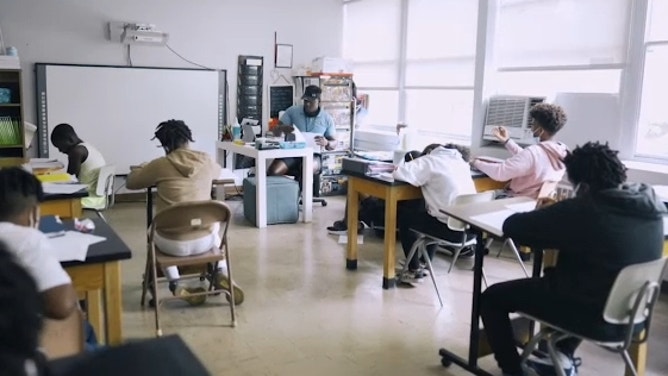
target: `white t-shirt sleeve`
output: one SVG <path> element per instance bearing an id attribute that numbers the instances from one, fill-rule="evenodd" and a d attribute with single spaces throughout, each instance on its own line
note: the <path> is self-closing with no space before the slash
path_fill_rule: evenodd
<path id="1" fill-rule="evenodd" d="M 25 243 L 21 253 L 20 261 L 36 282 L 39 293 L 52 288 L 63 285 L 71 284 L 71 279 L 60 263 L 54 256 L 54 252 L 49 242 L 47 237 L 40 233 L 37 233 Z"/>

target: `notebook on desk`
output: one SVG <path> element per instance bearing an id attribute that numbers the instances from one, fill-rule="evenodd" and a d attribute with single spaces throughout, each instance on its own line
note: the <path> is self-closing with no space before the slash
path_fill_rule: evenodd
<path id="1" fill-rule="evenodd" d="M 50 215 L 41 217 L 39 223 L 39 230 L 47 236 L 47 237 L 52 238 L 66 235 L 65 234 L 65 227 L 62 222 L 59 216 Z"/>

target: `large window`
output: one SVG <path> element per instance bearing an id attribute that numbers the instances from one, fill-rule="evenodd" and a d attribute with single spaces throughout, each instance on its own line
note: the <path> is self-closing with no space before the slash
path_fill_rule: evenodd
<path id="1" fill-rule="evenodd" d="M 666 102 L 666 89 L 668 85 L 668 22 L 668 1 L 662 0 L 654 0 L 649 4 L 646 27 L 645 52 L 641 104 L 636 139 L 635 152 L 636 156 L 662 159 L 668 159 L 668 109 Z"/>
<path id="2" fill-rule="evenodd" d="M 576 66 L 611 65 L 624 63 L 626 51 L 627 27 L 631 1 L 625 0 L 500 0 L 495 39 L 495 54 L 497 65 L 501 68 L 559 66 Z"/>
<path id="3" fill-rule="evenodd" d="M 477 26 L 477 0 L 357 0 L 344 3 L 344 56 L 354 62 L 355 80 L 361 93 L 369 94 L 369 114 L 364 123 L 377 126 L 393 126 L 399 121 L 405 121 L 421 135 L 413 147 L 420 147 L 435 140 L 455 139 L 469 141 L 471 132 L 472 120 L 474 73 Z"/>

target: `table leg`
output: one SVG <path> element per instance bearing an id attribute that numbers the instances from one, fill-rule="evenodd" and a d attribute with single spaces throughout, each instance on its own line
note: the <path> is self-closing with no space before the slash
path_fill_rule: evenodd
<path id="1" fill-rule="evenodd" d="M 395 272 L 396 250 L 396 246 L 397 210 L 397 199 L 392 189 L 388 189 L 386 196 L 385 207 L 385 223 L 384 246 L 384 255 L 383 276 L 382 287 L 385 289 L 389 289 L 395 287 L 396 283 Z"/>
<path id="2" fill-rule="evenodd" d="M 106 342 L 110 345 L 118 345 L 122 343 L 122 298 L 121 275 L 120 262 L 118 261 L 104 263 L 105 277 L 105 288 L 104 292 L 105 300 L 106 326 L 108 341 Z"/>
<path id="3" fill-rule="evenodd" d="M 469 348 L 468 359 L 463 358 L 444 348 L 439 349 L 442 365 L 448 366 L 454 363 L 460 366 L 475 375 L 487 376 L 491 376 L 491 374 L 478 367 L 477 362 L 479 354 L 480 340 L 479 300 L 481 295 L 483 264 L 485 250 L 483 237 L 481 232 L 477 232 L 477 242 L 475 251 L 474 266 L 474 283 L 472 297 L 471 321 L 469 337 Z"/>
<path id="4" fill-rule="evenodd" d="M 102 303 L 102 290 L 92 290 L 86 292 L 87 318 L 94 330 L 100 343 L 102 344 L 106 344 L 105 324 Z"/>
<path id="5" fill-rule="evenodd" d="M 310 154 L 303 157 L 302 170 L 302 193 L 303 215 L 303 222 L 312 222 L 313 194 L 313 156 L 314 155 Z"/>
<path id="6" fill-rule="evenodd" d="M 357 269 L 357 261 L 358 249 L 357 238 L 358 236 L 357 229 L 359 205 L 359 194 L 356 190 L 355 183 L 355 178 L 350 177 L 348 181 L 347 208 L 347 236 L 348 240 L 347 245 L 346 268 L 349 270 L 353 270 Z"/>
<path id="7" fill-rule="evenodd" d="M 153 201 L 152 188 L 150 187 L 146 189 L 146 218 L 147 228 L 151 227 L 153 212 Z"/>
<path id="8" fill-rule="evenodd" d="M 629 354 L 636 369 L 638 376 L 644 376 L 646 372 L 647 350 L 647 342 L 645 342 L 640 344 L 632 343 L 629 349 Z M 629 376 L 633 375 L 630 369 L 626 368 L 625 375 Z"/>
<path id="9" fill-rule="evenodd" d="M 263 228 L 267 227 L 267 172 L 266 159 L 262 158 L 258 158 L 256 162 L 256 226 L 259 228 Z"/>

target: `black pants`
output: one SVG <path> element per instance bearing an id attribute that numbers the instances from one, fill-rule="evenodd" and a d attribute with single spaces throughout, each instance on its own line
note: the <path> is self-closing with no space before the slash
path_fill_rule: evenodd
<path id="1" fill-rule="evenodd" d="M 403 250 L 406 257 L 409 255 L 411 248 L 417 239 L 417 234 L 409 229 L 414 229 L 422 233 L 453 242 L 460 242 L 462 239 L 462 232 L 451 231 L 446 224 L 428 214 L 425 207 L 424 200 L 412 200 L 410 201 L 400 201 L 398 208 L 398 219 L 399 235 Z M 409 270 L 417 270 L 419 267 L 419 259 L 416 254 L 409 262 Z M 434 245 L 426 248 L 431 261 L 433 258 L 435 250 Z"/>
<path id="2" fill-rule="evenodd" d="M 513 333 L 508 313 L 519 311 L 526 313 L 566 329 L 581 333 L 588 332 L 599 332 L 606 329 L 606 325 L 602 320 L 602 306 L 582 304 L 583 302 L 571 296 L 556 292 L 548 278 L 544 277 L 540 279 L 527 279 L 515 280 L 496 284 L 490 287 L 482 294 L 481 305 L 481 314 L 489 342 L 499 366 L 505 373 L 514 374 L 520 374 L 520 358 L 514 340 Z M 576 339 L 570 338 L 557 343 L 558 350 L 569 356 L 573 355 L 580 341 Z"/>

